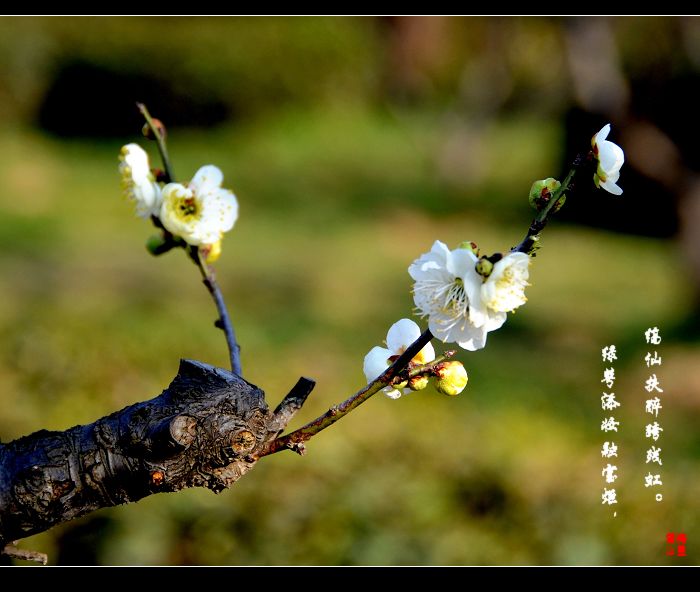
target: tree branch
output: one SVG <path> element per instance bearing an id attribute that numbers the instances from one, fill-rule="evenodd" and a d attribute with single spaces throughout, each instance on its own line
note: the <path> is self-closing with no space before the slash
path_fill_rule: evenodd
<path id="1" fill-rule="evenodd" d="M 36 562 L 46 566 L 49 557 L 44 553 L 18 548 L 14 544 L 10 544 L 1 549 L 0 550 L 0 555 L 2 555 L 17 559 Z"/>
<path id="2" fill-rule="evenodd" d="M 232 371 L 237 375 L 242 376 L 242 369 L 240 359 L 240 346 L 237 341 L 235 331 L 221 291 L 216 279 L 214 269 L 202 260 L 202 255 L 199 249 L 196 247 L 196 262 L 203 276 L 203 282 L 213 299 L 220 317 L 215 322 L 215 326 L 223 331 L 229 352 L 229 357 Z"/>
<path id="3" fill-rule="evenodd" d="M 135 501 L 155 493 L 176 491 L 191 487 L 205 487 L 217 493 L 230 486 L 255 466 L 259 452 L 284 429 L 313 387 L 313 381 L 303 378 L 274 412 L 269 411 L 262 391 L 231 372 L 191 360 L 182 360 L 177 376 L 163 393 L 152 400 L 135 404 L 88 425 L 74 427 L 63 432 L 41 431 L 0 446 L 0 550 L 14 541 L 46 530 L 53 526 L 101 508 Z"/>

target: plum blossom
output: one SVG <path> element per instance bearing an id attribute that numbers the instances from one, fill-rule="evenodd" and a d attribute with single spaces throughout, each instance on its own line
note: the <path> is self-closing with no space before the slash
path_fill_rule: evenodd
<path id="1" fill-rule="evenodd" d="M 612 194 L 617 195 L 621 195 L 623 191 L 617 184 L 620 174 L 620 169 L 624 162 L 624 152 L 619 146 L 612 142 L 606 140 L 611 130 L 610 124 L 607 124 L 593 137 L 591 142 L 594 155 L 598 161 L 597 171 L 594 175 L 594 181 L 597 187 L 601 187 Z"/>
<path id="2" fill-rule="evenodd" d="M 414 321 L 404 318 L 393 324 L 387 334 L 386 342 L 387 348 L 376 346 L 365 356 L 363 369 L 368 383 L 379 377 L 421 334 L 420 328 Z M 432 344 L 428 343 L 423 348 L 411 361 L 417 364 L 424 364 L 435 360 L 435 353 Z M 410 391 L 407 389 L 399 389 L 392 386 L 388 386 L 383 389 L 385 394 L 393 400 Z"/>
<path id="3" fill-rule="evenodd" d="M 135 203 L 137 215 L 143 218 L 159 215 L 162 202 L 161 190 L 151 171 L 148 154 L 137 144 L 131 143 L 122 147 L 119 157 L 120 162 L 119 167 L 122 188 L 127 197 Z"/>
<path id="4" fill-rule="evenodd" d="M 232 228 L 238 218 L 238 203 L 234 193 L 221 187 L 223 174 L 216 166 L 206 165 L 199 169 L 189 184 L 171 183 L 163 187 L 163 201 L 160 213 L 161 220 L 165 228 L 174 235 L 179 236 L 191 245 L 216 245 L 221 239 L 224 233 Z"/>

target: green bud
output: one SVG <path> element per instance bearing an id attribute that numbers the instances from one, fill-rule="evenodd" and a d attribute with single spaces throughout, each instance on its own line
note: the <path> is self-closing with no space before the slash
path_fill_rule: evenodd
<path id="1" fill-rule="evenodd" d="M 478 257 L 479 255 L 479 250 L 478 246 L 475 242 L 471 241 L 464 241 L 458 245 L 458 249 L 464 249 L 468 250 Z"/>
<path id="2" fill-rule="evenodd" d="M 476 263 L 475 268 L 478 274 L 485 278 L 489 277 L 493 269 L 494 264 L 486 257 L 483 257 Z"/>
<path id="3" fill-rule="evenodd" d="M 532 186 L 529 195 L 529 202 L 532 208 L 538 211 L 544 208 L 551 198 L 553 193 L 559 189 L 561 185 L 559 181 L 553 178 L 548 178 L 543 180 L 535 181 Z"/>
<path id="4" fill-rule="evenodd" d="M 171 241 L 165 239 L 164 235 L 153 235 L 147 239 L 146 244 L 146 248 L 152 255 L 157 256 L 162 254 L 168 251 L 174 247 L 175 243 Z"/>
<path id="5" fill-rule="evenodd" d="M 428 376 L 424 375 L 418 375 L 409 379 L 408 384 L 408 388 L 414 391 L 424 390 L 429 384 L 429 380 Z"/>
<path id="6" fill-rule="evenodd" d="M 437 379 L 436 389 L 443 394 L 451 396 L 455 396 L 461 393 L 468 383 L 468 375 L 462 363 L 458 361 L 447 361 L 438 365 L 435 371 Z"/>

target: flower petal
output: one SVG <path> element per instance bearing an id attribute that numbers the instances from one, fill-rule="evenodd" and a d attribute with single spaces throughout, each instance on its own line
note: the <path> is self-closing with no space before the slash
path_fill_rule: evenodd
<path id="1" fill-rule="evenodd" d="M 429 342 L 413 359 L 413 361 L 419 364 L 423 364 L 431 362 L 435 359 L 435 351 L 433 345 Z"/>
<path id="2" fill-rule="evenodd" d="M 599 144 L 605 141 L 611 130 L 611 126 L 608 122 L 594 137 L 593 140 L 593 144 Z"/>
<path id="3" fill-rule="evenodd" d="M 202 194 L 198 192 L 202 205 L 202 211 L 201 218 L 198 223 L 201 242 L 206 243 L 215 242 L 220 239 L 223 234 L 232 228 L 238 216 L 238 203 L 234 194 L 228 190 L 222 189 L 215 190 L 217 191 Z"/>
<path id="4" fill-rule="evenodd" d="M 395 354 L 401 354 L 412 343 L 420 336 L 421 332 L 419 326 L 412 320 L 405 318 L 398 321 L 391 326 L 387 334 L 387 338 L 386 342 L 389 350 Z"/>
<path id="5" fill-rule="evenodd" d="M 364 361 L 363 370 L 368 383 L 371 382 L 381 375 L 390 365 L 389 359 L 393 354 L 389 349 L 376 346 L 365 356 Z"/>
<path id="6" fill-rule="evenodd" d="M 402 395 L 402 391 L 396 389 L 392 387 L 385 387 L 383 390 L 384 394 L 388 397 L 394 400 L 399 399 Z"/>
<path id="7" fill-rule="evenodd" d="M 472 251 L 465 249 L 455 249 L 450 255 L 447 260 L 447 270 L 456 277 L 460 277 L 467 282 L 467 278 L 474 279 L 478 275 L 475 270 L 475 266 L 478 260 Z"/>
<path id="8" fill-rule="evenodd" d="M 599 155 L 599 159 L 600 165 L 608 174 L 619 170 L 624 163 L 624 151 L 617 144 L 607 141 L 600 144 Z"/>
<path id="9" fill-rule="evenodd" d="M 481 333 L 474 334 L 464 341 L 458 341 L 457 344 L 464 349 L 470 351 L 476 351 L 485 347 L 488 331 L 484 330 Z"/>
<path id="10" fill-rule="evenodd" d="M 220 188 L 223 180 L 223 174 L 221 170 L 214 165 L 204 165 L 196 173 L 189 185 L 198 194 L 208 193 L 217 189 Z"/>
<path id="11" fill-rule="evenodd" d="M 623 191 L 614 181 L 608 180 L 605 182 L 601 182 L 599 187 L 601 187 L 610 193 L 614 195 L 622 195 Z"/>
<path id="12" fill-rule="evenodd" d="M 429 328 L 435 337 L 446 343 L 456 343 L 465 349 L 472 351 L 482 348 L 485 343 L 487 331 L 485 327 L 476 327 L 466 320 L 462 320 L 458 323 L 454 323 L 451 319 L 436 315 L 432 315 L 429 319 Z"/>

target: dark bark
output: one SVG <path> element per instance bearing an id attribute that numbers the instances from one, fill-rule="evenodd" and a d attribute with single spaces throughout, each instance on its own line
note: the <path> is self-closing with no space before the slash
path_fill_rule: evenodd
<path id="1" fill-rule="evenodd" d="M 177 376 L 163 393 L 150 401 L 137 403 L 88 425 L 74 427 L 63 432 L 40 431 L 0 446 L 0 551 L 7 544 L 101 508 L 132 502 L 155 493 L 176 491 L 190 487 L 205 487 L 217 493 L 230 486 L 255 466 L 259 454 L 279 435 L 293 415 L 303 404 L 315 383 L 303 377 L 274 411 L 269 411 L 263 391 L 231 372 L 194 361 L 182 360 Z"/>

